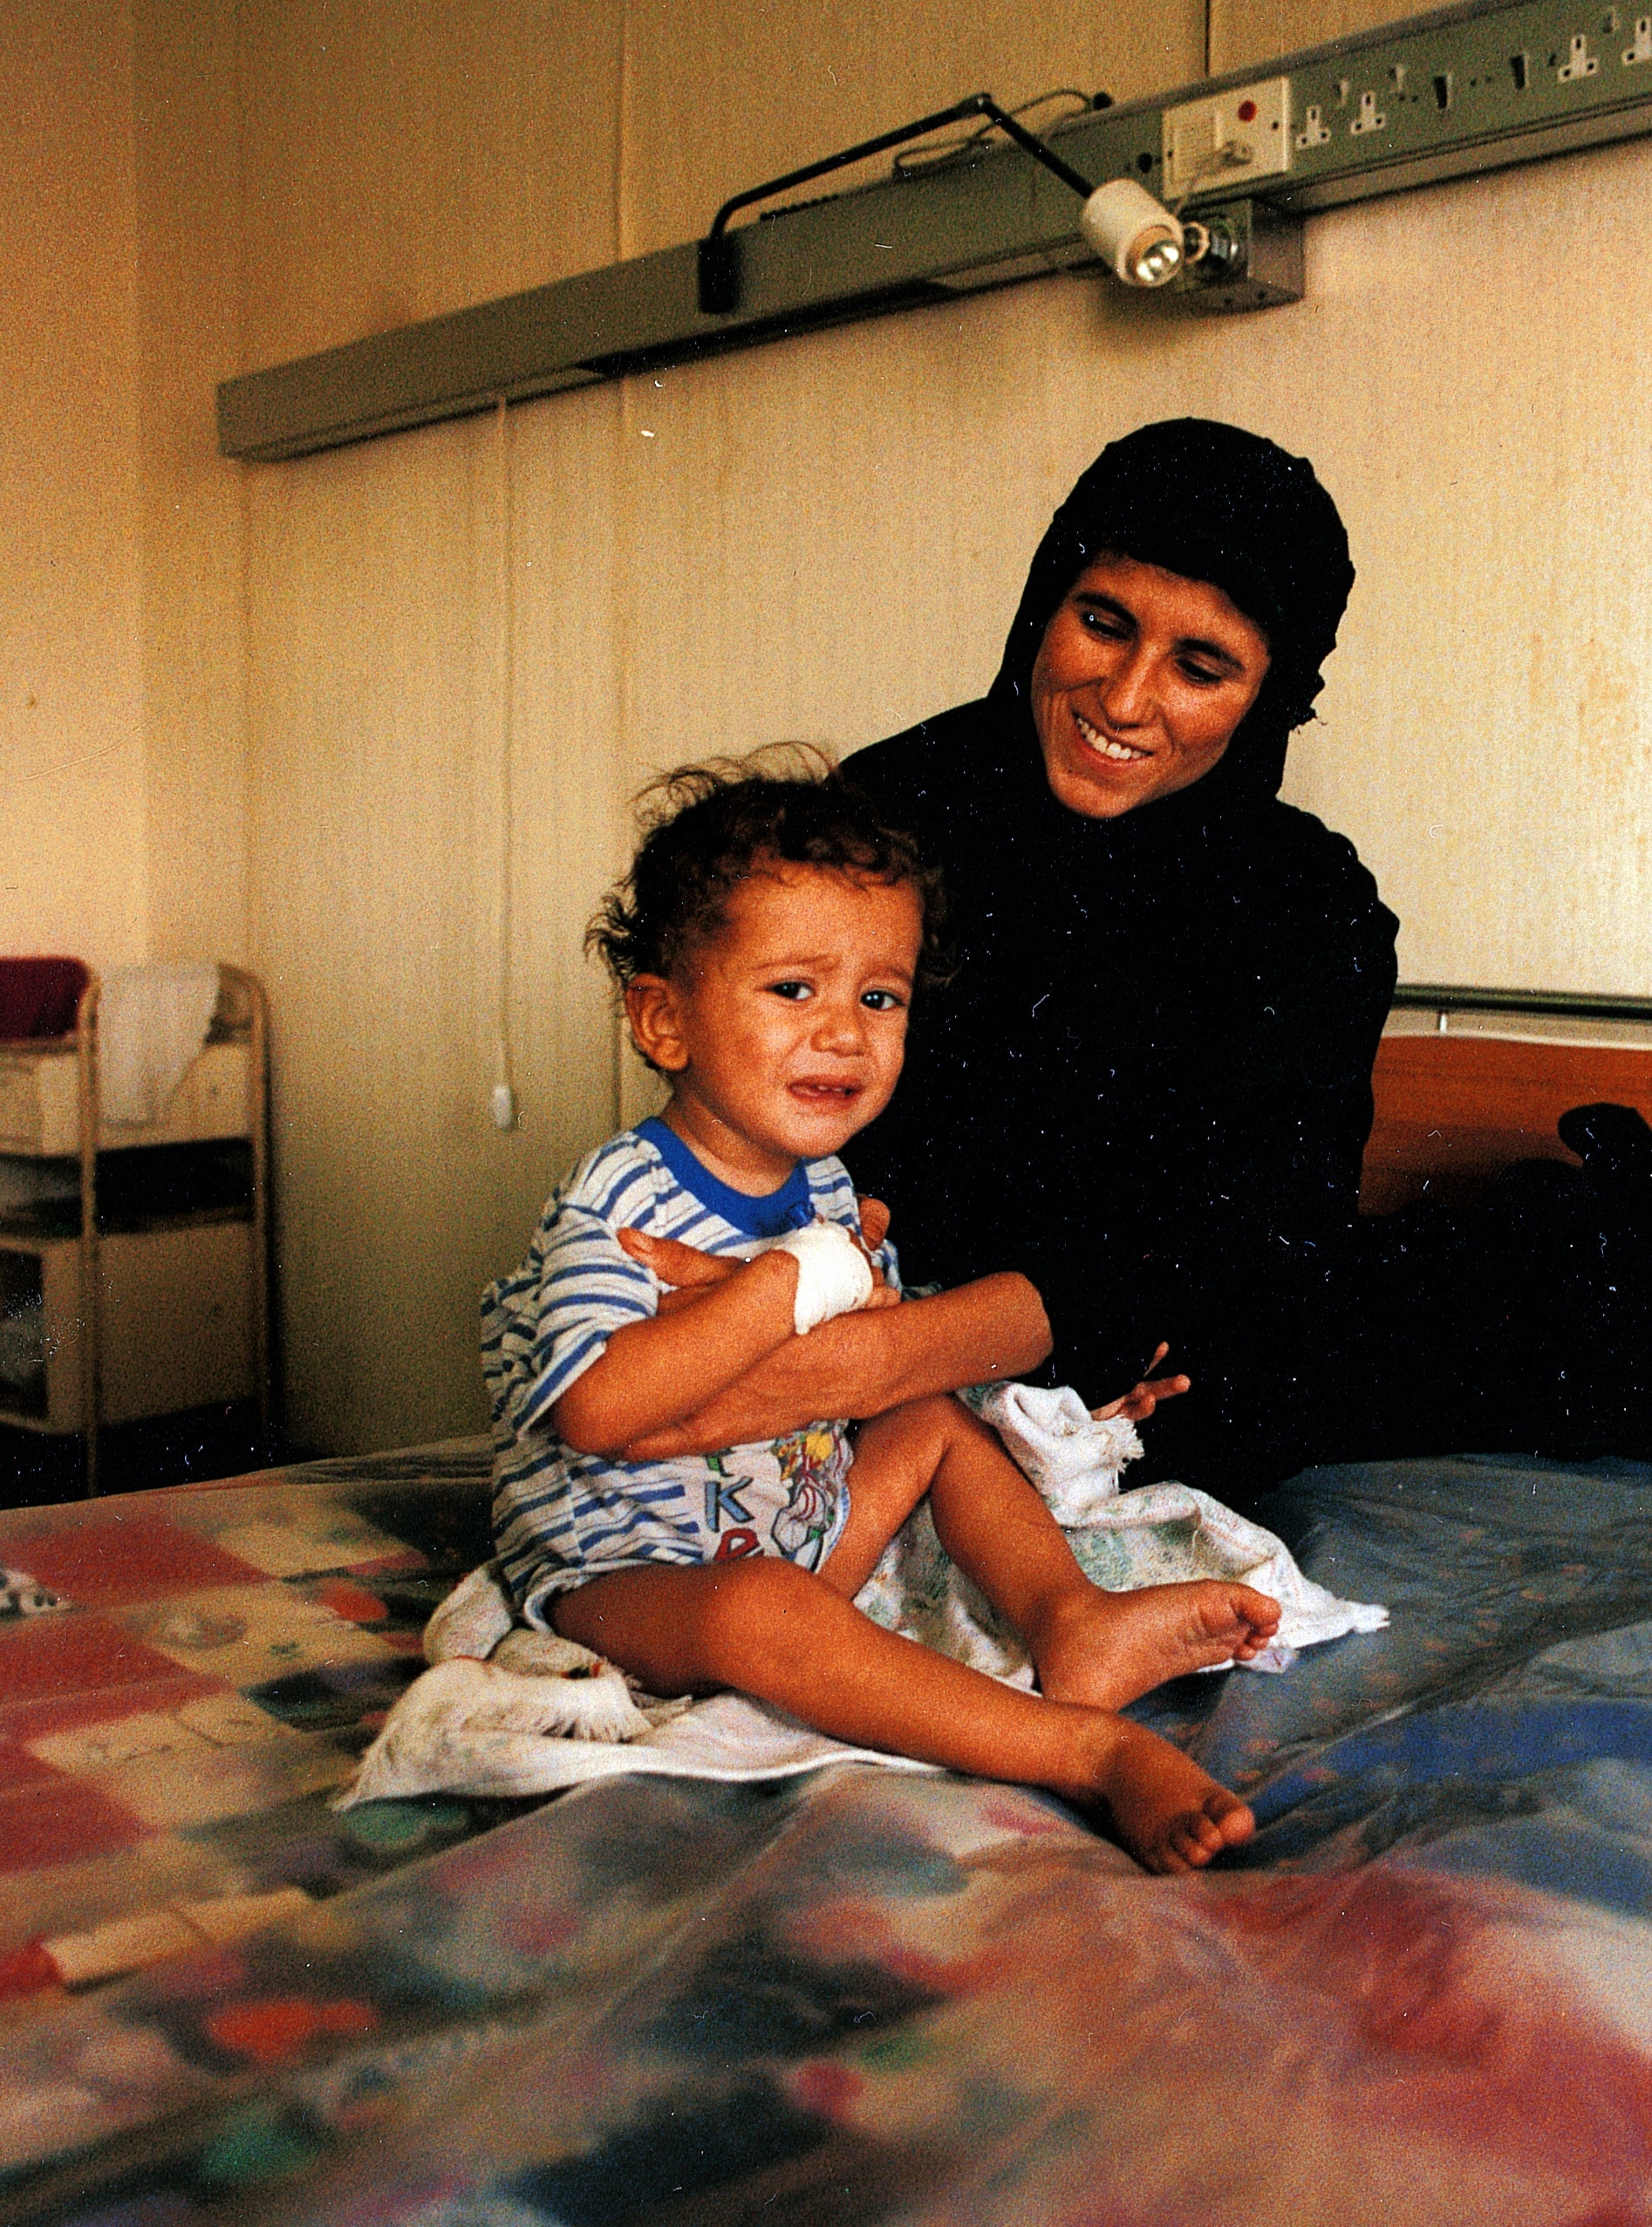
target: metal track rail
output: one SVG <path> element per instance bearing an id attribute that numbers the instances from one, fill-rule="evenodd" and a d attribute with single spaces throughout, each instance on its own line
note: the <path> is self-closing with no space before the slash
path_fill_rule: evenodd
<path id="1" fill-rule="evenodd" d="M 696 242 L 684 244 L 228 381 L 218 389 L 220 447 L 226 456 L 274 461 L 714 352 L 954 297 L 1087 262 L 1075 193 L 1020 147 L 993 147 L 773 214 L 723 237 L 739 242 L 741 287 L 732 314 L 700 310 Z M 1652 133 L 1652 15 L 1566 0 L 1474 0 L 1150 99 L 1091 113 L 1053 127 L 1047 137 L 1074 172 L 1099 182 L 1128 175 L 1191 211 L 1234 206 L 1247 240 L 1284 213 L 1309 212 Z M 1161 316 L 1178 298 L 1207 307 L 1248 307 L 1293 297 L 1288 282 L 1216 295 L 1192 279 L 1141 303 L 1139 315 Z"/>

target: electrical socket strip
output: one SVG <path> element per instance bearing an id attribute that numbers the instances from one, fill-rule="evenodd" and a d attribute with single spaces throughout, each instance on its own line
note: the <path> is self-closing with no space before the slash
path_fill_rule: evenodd
<path id="1" fill-rule="evenodd" d="M 1641 109 L 1652 92 L 1652 16 L 1621 8 L 1579 5 L 1576 0 L 1526 0 L 1496 10 L 1456 9 L 1287 58 L 1277 73 L 1254 80 L 1220 81 L 1220 89 L 1163 111 L 1159 188 L 1168 200 L 1226 197 L 1254 188 L 1279 206 L 1307 210 L 1490 166 L 1464 160 L 1468 154 L 1496 147 L 1499 161 L 1529 159 L 1545 152 L 1622 135 L 1626 112 Z"/>

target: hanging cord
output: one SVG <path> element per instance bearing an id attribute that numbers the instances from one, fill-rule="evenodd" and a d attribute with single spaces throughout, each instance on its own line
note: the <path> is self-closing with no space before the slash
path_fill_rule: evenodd
<path id="1" fill-rule="evenodd" d="M 616 258 L 623 262 L 638 252 L 631 195 L 635 74 L 631 0 L 621 0 L 614 150 L 614 231 Z M 612 462 L 616 491 L 615 531 L 617 564 L 622 568 L 629 564 L 635 544 L 637 490 L 629 447 L 635 404 L 635 379 L 624 378 L 616 384 L 610 422 L 614 446 Z M 627 598 L 620 595 L 612 601 L 611 643 L 615 758 L 621 758 L 632 731 L 633 675 Z M 630 1069 L 627 1055 L 629 1032 L 621 1011 L 614 1009 L 608 1034 L 609 1072 L 613 1126 L 625 1126 Z M 620 802 L 617 768 L 604 800 L 617 851 L 624 839 L 617 831 Z"/>
<path id="2" fill-rule="evenodd" d="M 735 215 L 820 178 L 973 118 L 984 118 L 1088 203 L 1096 190 L 1093 182 L 984 92 L 975 92 L 950 106 L 734 195 L 718 208 L 708 231 L 697 244 L 697 303 L 703 315 L 727 316 L 738 313 L 742 292 L 743 233 L 727 229 Z"/>
<path id="3" fill-rule="evenodd" d="M 516 1110 L 511 1030 L 511 987 L 513 932 L 514 788 L 514 654 L 513 531 L 510 431 L 508 399 L 502 393 L 497 400 L 495 416 L 496 583 L 496 626 L 495 722 L 497 769 L 496 936 L 495 999 L 495 1076 L 489 1107 L 495 1127 L 506 1131 L 515 1126 Z"/>
<path id="4" fill-rule="evenodd" d="M 897 155 L 891 165 L 891 176 L 904 177 L 966 162 L 982 141 L 989 138 L 997 127 L 990 119 L 965 135 Z M 1103 92 L 1092 96 L 1075 87 L 1057 87 L 1035 96 L 1006 112 L 1017 120 L 1058 100 L 1068 104 L 1053 121 L 1114 106 L 1111 97 Z"/>

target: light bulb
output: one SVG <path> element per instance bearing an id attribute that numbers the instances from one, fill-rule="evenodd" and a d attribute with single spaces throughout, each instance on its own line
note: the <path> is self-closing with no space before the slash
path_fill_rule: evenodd
<path id="1" fill-rule="evenodd" d="M 1144 287 L 1153 287 L 1168 282 L 1181 266 L 1183 258 L 1180 244 L 1170 238 L 1155 236 L 1143 248 L 1133 243 L 1130 256 L 1131 283 Z"/>
<path id="2" fill-rule="evenodd" d="M 1178 221 L 1133 179 L 1116 179 L 1095 191 L 1084 205 L 1079 229 L 1089 245 L 1123 283 L 1139 288 L 1163 286 L 1175 277 L 1184 263 L 1183 229 Z"/>

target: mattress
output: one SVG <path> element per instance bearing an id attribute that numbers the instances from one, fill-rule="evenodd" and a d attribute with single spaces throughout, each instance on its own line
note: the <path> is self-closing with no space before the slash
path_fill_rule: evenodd
<path id="1" fill-rule="evenodd" d="M 1652 2141 L 1652 1467 L 1466 1458 L 1310 1471 L 1261 1512 L 1322 1583 L 1392 1609 L 1391 1628 L 1314 1650 L 1282 1677 L 1232 1674 L 1166 1688 L 1137 1711 L 1246 1793 L 1260 1821 L 1255 1841 L 1202 1876 L 1151 1879 L 1070 1809 L 1021 1789 L 853 1766 L 766 1789 L 625 1779 L 529 1808 L 423 1800 L 334 1815 L 326 1798 L 409 1675 L 427 1607 L 480 1550 L 486 1499 L 479 1449 L 461 1447 L 0 1520 L 17 1609 L 0 1629 L 0 1737 L 9 1765 L 0 1826 L 11 2005 L 0 2032 L 0 2217 L 69 2227 L 184 2227 L 193 2222 L 402 2223 L 416 2227 L 608 2227 L 645 2222 L 1177 2223 L 1628 2223 L 1648 2217 Z"/>

